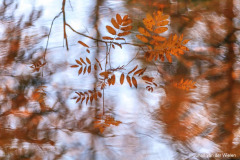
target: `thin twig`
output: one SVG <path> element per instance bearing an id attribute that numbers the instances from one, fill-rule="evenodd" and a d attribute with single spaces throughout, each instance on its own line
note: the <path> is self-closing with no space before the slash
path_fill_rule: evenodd
<path id="1" fill-rule="evenodd" d="M 63 13 L 61 12 L 57 15 L 56 15 L 52 21 L 50 29 L 47 40 L 47 42 L 44 53 L 44 60 L 45 62 L 45 58 L 48 46 L 50 36 L 53 24 L 56 18 L 57 18 Z"/>
<path id="2" fill-rule="evenodd" d="M 125 66 L 124 64 L 125 67 L 129 65 L 138 55 L 139 53 L 139 49 L 137 53 Z"/>
<path id="3" fill-rule="evenodd" d="M 65 6 L 66 0 L 63 0 L 62 5 L 63 20 L 63 25 L 64 37 L 67 49 L 68 50 L 69 50 L 68 45 L 68 41 L 66 31 L 66 23 L 65 10 Z"/>
<path id="4" fill-rule="evenodd" d="M 67 23 L 65 25 L 69 27 L 72 31 L 80 35 L 93 40 L 98 42 L 114 44 L 118 44 L 125 45 L 123 44 L 129 45 L 141 47 L 142 47 L 145 45 L 141 45 L 132 43 L 128 43 L 124 42 L 125 43 L 119 43 L 108 41 L 106 41 L 98 39 L 92 37 L 79 32 L 72 28 L 72 26 Z"/>

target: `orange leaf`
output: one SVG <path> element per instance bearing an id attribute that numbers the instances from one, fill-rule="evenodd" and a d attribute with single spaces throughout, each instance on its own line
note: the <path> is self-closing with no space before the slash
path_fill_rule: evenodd
<path id="1" fill-rule="evenodd" d="M 89 97 L 87 97 L 86 101 L 86 105 L 88 103 L 89 99 Z"/>
<path id="2" fill-rule="evenodd" d="M 88 68 L 88 73 L 92 72 L 91 71 L 91 64 Z"/>
<path id="3" fill-rule="evenodd" d="M 82 64 L 79 60 L 75 60 L 77 64 L 78 63 L 79 65 L 83 65 Z"/>
<path id="4" fill-rule="evenodd" d="M 128 15 L 126 15 L 123 17 L 123 21 L 126 21 L 128 19 Z"/>
<path id="5" fill-rule="evenodd" d="M 101 72 L 99 75 L 105 78 L 107 78 L 110 73 L 111 75 L 111 72 L 107 71 L 105 72 Z"/>
<path id="6" fill-rule="evenodd" d="M 122 85 L 124 82 L 124 73 L 122 73 L 120 79 L 120 84 Z"/>
<path id="7" fill-rule="evenodd" d="M 92 96 L 91 94 L 90 99 L 91 104 L 92 104 L 93 98 L 93 94 Z"/>
<path id="8" fill-rule="evenodd" d="M 137 64 L 134 68 L 135 69 L 133 69 L 127 74 L 130 74 L 135 71 L 138 67 L 138 66 Z"/>
<path id="9" fill-rule="evenodd" d="M 116 14 L 116 18 L 119 25 L 123 24 L 122 23 L 122 19 L 120 15 L 118 14 Z"/>
<path id="10" fill-rule="evenodd" d="M 187 51 L 189 51 L 189 49 L 185 46 L 181 46 L 180 49 Z"/>
<path id="11" fill-rule="evenodd" d="M 127 82 L 128 82 L 130 87 L 132 87 L 132 85 L 130 77 L 127 75 L 126 80 L 127 78 Z"/>
<path id="12" fill-rule="evenodd" d="M 102 39 L 109 40 L 113 40 L 114 38 L 106 36 L 105 36 L 103 37 L 102 38 Z"/>
<path id="13" fill-rule="evenodd" d="M 127 19 L 127 20 L 123 22 L 122 26 L 126 26 L 132 23 L 132 20 L 131 19 Z"/>
<path id="14" fill-rule="evenodd" d="M 80 100 L 82 98 L 80 97 L 79 97 L 76 101 L 77 104 Z"/>
<path id="15" fill-rule="evenodd" d="M 142 79 L 146 81 L 152 82 L 154 78 L 153 77 L 143 76 Z"/>
<path id="16" fill-rule="evenodd" d="M 169 21 L 167 19 L 166 21 L 161 21 L 156 23 L 158 24 L 155 25 L 159 26 L 163 26 L 168 25 Z"/>
<path id="17" fill-rule="evenodd" d="M 140 33 L 146 36 L 150 37 L 151 35 L 145 28 L 139 27 L 138 30 Z"/>
<path id="18" fill-rule="evenodd" d="M 165 55 L 167 59 L 170 63 L 172 63 L 172 59 L 170 54 L 168 53 L 165 54 Z"/>
<path id="19" fill-rule="evenodd" d="M 119 26 L 114 18 L 113 19 L 112 17 L 111 22 L 115 28 L 119 29 Z"/>
<path id="20" fill-rule="evenodd" d="M 168 30 L 168 28 L 166 27 L 161 27 L 154 30 L 154 32 L 158 34 L 162 33 Z"/>
<path id="21" fill-rule="evenodd" d="M 80 58 L 80 61 L 86 65 L 86 64 L 82 58 Z"/>
<path id="22" fill-rule="evenodd" d="M 85 47 L 89 48 L 89 46 L 83 42 L 82 41 L 78 41 L 78 43 L 79 43 Z"/>
<path id="23" fill-rule="evenodd" d="M 78 74 L 79 76 L 82 72 L 83 67 L 81 67 L 78 72 Z"/>
<path id="24" fill-rule="evenodd" d="M 144 72 L 146 68 L 144 69 L 140 69 L 136 71 L 133 75 L 142 74 L 142 72 Z"/>
<path id="25" fill-rule="evenodd" d="M 113 74 L 111 78 L 111 84 L 114 85 L 115 83 L 115 75 Z"/>
<path id="26" fill-rule="evenodd" d="M 147 43 L 148 41 L 149 40 L 145 37 L 141 35 L 136 35 L 136 37 L 144 43 Z"/>
<path id="27" fill-rule="evenodd" d="M 85 97 L 83 97 L 81 103 L 85 100 Z"/>
<path id="28" fill-rule="evenodd" d="M 95 58 L 97 62 L 98 63 L 101 70 L 102 70 L 102 68 L 101 64 L 97 58 Z"/>
<path id="29" fill-rule="evenodd" d="M 125 38 L 124 38 L 123 38 L 118 37 L 114 39 L 118 40 L 125 40 Z"/>
<path id="30" fill-rule="evenodd" d="M 86 57 L 86 59 L 87 63 L 91 65 L 91 61 Z"/>
<path id="31" fill-rule="evenodd" d="M 115 35 L 116 35 L 116 31 L 110 26 L 106 26 L 107 29 L 110 34 Z"/>
<path id="32" fill-rule="evenodd" d="M 77 65 L 72 65 L 69 67 L 74 68 L 80 67 Z"/>
<path id="33" fill-rule="evenodd" d="M 97 70 L 97 64 L 95 64 L 94 67 L 95 70 Z"/>
<path id="34" fill-rule="evenodd" d="M 132 32 L 126 31 L 128 32 L 118 33 L 118 36 L 125 36 L 131 33 Z"/>
<path id="35" fill-rule="evenodd" d="M 183 40 L 182 43 L 182 45 L 184 45 L 188 43 L 190 41 L 186 39 L 187 40 Z"/>
<path id="36" fill-rule="evenodd" d="M 122 45 L 118 43 L 115 43 L 113 44 L 118 45 L 122 50 Z"/>
<path id="37" fill-rule="evenodd" d="M 126 27 L 121 27 L 121 30 L 124 31 L 130 31 L 132 28 L 132 26 L 128 26 Z"/>
<path id="38" fill-rule="evenodd" d="M 87 69 L 87 65 L 84 69 L 83 74 L 85 74 Z"/>
<path id="39" fill-rule="evenodd" d="M 137 88 L 137 82 L 135 78 L 133 77 L 132 76 L 132 81 L 133 85 Z"/>
<path id="40" fill-rule="evenodd" d="M 153 39 L 157 41 L 165 41 L 167 39 L 165 37 L 159 36 L 152 36 Z"/>
<path id="41" fill-rule="evenodd" d="M 101 98 L 102 97 L 102 93 L 101 92 L 97 92 L 99 98 L 100 97 Z"/>

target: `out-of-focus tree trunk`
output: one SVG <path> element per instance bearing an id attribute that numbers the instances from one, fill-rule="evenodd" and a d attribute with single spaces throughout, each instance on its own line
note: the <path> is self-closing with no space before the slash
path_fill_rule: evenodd
<path id="1" fill-rule="evenodd" d="M 234 134 L 234 132 L 236 128 L 235 124 L 236 116 L 236 111 L 237 107 L 235 99 L 235 95 L 233 94 L 235 83 L 233 76 L 235 60 L 234 45 L 234 41 L 235 43 L 236 39 L 233 33 L 234 33 L 234 28 L 233 23 L 234 13 L 233 11 L 234 7 L 233 0 L 227 0 L 226 2 L 225 0 L 226 5 L 224 11 L 223 9 L 223 13 L 226 18 L 227 34 L 228 38 L 226 40 L 227 53 L 226 54 L 226 59 L 225 64 L 229 65 L 229 69 L 226 73 L 226 78 L 227 82 L 226 89 L 227 89 L 225 95 L 221 101 L 220 106 L 220 111 L 222 117 L 221 120 L 222 124 L 219 124 L 219 133 L 217 137 L 216 138 L 217 143 L 220 143 L 221 146 L 223 146 L 222 151 L 226 153 L 232 153 Z M 224 145 L 221 144 L 226 144 Z"/>

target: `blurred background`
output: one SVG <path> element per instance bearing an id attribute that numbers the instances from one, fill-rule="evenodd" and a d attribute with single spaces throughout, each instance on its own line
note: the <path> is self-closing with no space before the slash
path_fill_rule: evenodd
<path id="1" fill-rule="evenodd" d="M 94 160 L 165 160 L 232 159 L 228 158 L 206 157 L 198 154 L 231 154 L 233 159 L 240 159 L 240 78 L 240 0 L 93 0 L 64 0 L 60 1 L 54 0 L 43 1 L 39 0 L 0 0 L 0 158 L 12 160 L 25 159 L 31 159 Z M 122 49 L 117 46 L 111 53 L 111 67 L 115 68 L 125 65 L 139 52 L 138 56 L 126 67 L 125 74 L 137 65 L 142 68 L 147 67 L 145 74 L 154 78 L 158 86 L 151 92 L 147 91 L 144 84 L 139 81 L 138 88 L 130 88 L 126 81 L 122 86 L 117 80 L 116 85 L 108 87 L 104 90 L 105 114 L 110 115 L 122 123 L 117 126 L 111 125 L 101 132 L 94 125 L 97 115 L 101 114 L 103 102 L 101 97 L 89 104 L 77 102 L 73 98 L 77 92 L 84 92 L 98 88 L 100 70 L 93 70 L 90 74 L 78 75 L 78 71 L 70 66 L 76 63 L 75 59 L 88 58 L 93 62 L 96 58 L 100 60 L 104 59 L 106 51 L 106 45 L 83 36 L 78 33 L 90 36 L 97 39 L 108 35 L 105 25 L 111 25 L 111 20 L 116 14 L 127 15 L 132 19 L 133 28 L 130 35 L 126 36 L 126 42 L 141 44 L 134 35 L 139 34 L 138 29 L 147 13 L 151 14 L 160 10 L 165 14 L 170 15 L 168 29 L 163 35 L 167 37 L 171 34 L 183 35 L 185 39 L 191 39 L 186 46 L 191 49 L 178 59 L 172 56 L 173 62 L 162 61 L 146 62 L 144 54 L 136 45 L 122 45 Z M 174 87 L 172 84 L 182 79 L 190 79 L 196 82 L 196 87 L 187 91 Z M 86 53 L 86 49 L 77 42 L 82 41 L 89 46 L 90 53 Z M 65 26 L 64 21 L 72 27 L 76 32 Z M 119 79 L 122 72 L 116 72 L 116 78 Z"/>

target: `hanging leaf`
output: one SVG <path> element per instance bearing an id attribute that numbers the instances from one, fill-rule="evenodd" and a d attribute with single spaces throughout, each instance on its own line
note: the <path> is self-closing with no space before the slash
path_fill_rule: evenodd
<path id="1" fill-rule="evenodd" d="M 165 55 L 167 59 L 170 63 L 172 63 L 172 59 L 170 54 L 168 53 L 165 54 Z"/>
<path id="2" fill-rule="evenodd" d="M 82 58 L 80 58 L 80 60 L 83 64 L 87 65 L 86 64 Z"/>
<path id="3" fill-rule="evenodd" d="M 120 77 L 120 84 L 122 85 L 124 82 L 124 73 L 122 73 Z"/>
<path id="4" fill-rule="evenodd" d="M 118 37 L 114 39 L 118 40 L 125 40 L 125 38 L 124 38 L 123 38 Z"/>
<path id="5" fill-rule="evenodd" d="M 184 45 L 188 43 L 190 41 L 186 39 L 187 40 L 182 41 L 182 45 Z"/>
<path id="6" fill-rule="evenodd" d="M 153 77 L 143 76 L 142 79 L 146 81 L 152 82 L 154 78 Z"/>
<path id="7" fill-rule="evenodd" d="M 79 60 L 75 60 L 77 64 L 78 63 L 79 65 L 83 65 L 82 64 Z"/>
<path id="8" fill-rule="evenodd" d="M 97 64 L 95 64 L 94 67 L 95 70 L 97 70 Z"/>
<path id="9" fill-rule="evenodd" d="M 118 14 L 116 14 L 117 23 L 120 25 L 122 24 L 122 19 L 120 15 Z"/>
<path id="10" fill-rule="evenodd" d="M 126 27 L 121 27 L 121 30 L 124 31 L 130 31 L 132 28 L 132 26 L 128 26 Z"/>
<path id="11" fill-rule="evenodd" d="M 97 62 L 98 63 L 101 70 L 102 70 L 102 68 L 101 64 L 97 58 L 95 58 Z"/>
<path id="12" fill-rule="evenodd" d="M 114 85 L 115 83 L 115 75 L 113 74 L 111 78 L 111 84 Z"/>
<path id="13" fill-rule="evenodd" d="M 181 46 L 180 49 L 187 51 L 189 51 L 189 49 L 185 46 Z"/>
<path id="14" fill-rule="evenodd" d="M 116 29 L 119 29 L 119 26 L 114 17 L 113 19 L 112 17 L 111 22 Z"/>
<path id="15" fill-rule="evenodd" d="M 136 71 L 133 75 L 134 76 L 138 74 L 140 74 L 145 71 L 146 67 L 145 69 L 140 69 Z"/>
<path id="16" fill-rule="evenodd" d="M 122 23 L 122 26 L 126 26 L 132 23 L 132 20 L 130 19 L 128 19 Z"/>
<path id="17" fill-rule="evenodd" d="M 80 67 L 77 65 L 72 65 L 69 67 L 74 68 Z"/>
<path id="18" fill-rule="evenodd" d="M 81 67 L 78 72 L 78 74 L 79 76 L 82 72 L 83 67 Z"/>
<path id="19" fill-rule="evenodd" d="M 126 15 L 123 17 L 123 21 L 126 21 L 128 19 L 128 15 Z"/>
<path id="20" fill-rule="evenodd" d="M 152 36 L 151 35 L 145 28 L 139 27 L 138 30 L 140 33 L 148 37 Z"/>
<path id="21" fill-rule="evenodd" d="M 92 104 L 93 98 L 93 94 L 92 96 L 91 94 L 90 99 L 91 104 Z"/>
<path id="22" fill-rule="evenodd" d="M 118 33 L 118 36 L 125 36 L 131 33 L 132 32 L 126 31 L 128 32 Z"/>
<path id="23" fill-rule="evenodd" d="M 81 101 L 81 105 L 82 103 L 85 99 L 85 97 L 83 97 Z"/>
<path id="24" fill-rule="evenodd" d="M 108 32 L 113 35 L 116 35 L 116 31 L 110 26 L 106 26 Z"/>
<path id="25" fill-rule="evenodd" d="M 83 74 L 85 74 L 87 69 L 87 65 L 84 69 Z"/>
<path id="26" fill-rule="evenodd" d="M 192 89 L 196 88 L 195 83 L 197 83 L 191 80 L 185 80 L 181 79 L 181 81 L 177 83 L 174 83 L 173 85 L 178 88 L 183 90 L 190 91 L 188 90 Z"/>
<path id="27" fill-rule="evenodd" d="M 138 67 L 138 65 L 137 65 L 129 72 L 127 73 L 130 74 L 135 71 Z"/>
<path id="28" fill-rule="evenodd" d="M 141 35 L 136 35 L 137 38 L 144 43 L 147 43 L 148 41 L 149 40 L 145 37 Z"/>
<path id="29" fill-rule="evenodd" d="M 115 47 L 112 43 L 112 48 L 115 49 Z"/>
<path id="30" fill-rule="evenodd" d="M 159 34 L 167 31 L 169 29 L 166 27 L 162 27 L 155 29 L 154 32 L 155 33 Z"/>
<path id="31" fill-rule="evenodd" d="M 90 53 L 90 50 L 89 49 L 85 50 L 89 53 Z"/>
<path id="32" fill-rule="evenodd" d="M 76 101 L 77 104 L 80 100 L 82 98 L 80 97 L 79 97 Z"/>
<path id="33" fill-rule="evenodd" d="M 97 100 L 97 94 L 95 92 L 94 97 L 94 99 Z"/>
<path id="34" fill-rule="evenodd" d="M 127 75 L 126 80 L 127 78 L 127 82 L 128 82 L 130 87 L 132 87 L 132 85 L 130 77 Z"/>
<path id="35" fill-rule="evenodd" d="M 87 63 L 91 65 L 91 61 L 86 57 L 86 59 Z"/>
<path id="36" fill-rule="evenodd" d="M 157 22 L 156 26 L 163 26 L 168 25 L 169 21 L 167 20 L 165 21 L 161 21 Z"/>
<path id="37" fill-rule="evenodd" d="M 89 97 L 87 97 L 86 101 L 86 105 L 88 103 L 89 99 Z"/>
<path id="38" fill-rule="evenodd" d="M 99 98 L 100 97 L 101 98 L 102 97 L 102 93 L 101 92 L 97 92 Z"/>
<path id="39" fill-rule="evenodd" d="M 113 43 L 118 46 L 122 49 L 122 45 L 118 43 Z"/>
<path id="40" fill-rule="evenodd" d="M 152 36 L 153 39 L 157 41 L 165 41 L 167 39 L 165 37 L 159 36 Z"/>
<path id="41" fill-rule="evenodd" d="M 143 19 L 143 22 L 146 28 L 150 31 L 154 30 L 153 29 L 154 24 L 155 26 L 155 21 L 154 21 L 152 16 L 149 14 L 147 14 L 146 18 Z"/>
<path id="42" fill-rule="evenodd" d="M 136 77 L 132 77 L 132 81 L 133 85 L 137 88 L 137 82 L 135 78 Z"/>
<path id="43" fill-rule="evenodd" d="M 165 20 L 169 18 L 169 15 L 164 15 L 158 19 L 160 20 L 158 21 L 162 21 Z"/>
<path id="44" fill-rule="evenodd" d="M 92 72 L 91 71 L 91 64 L 88 68 L 88 73 Z"/>
<path id="45" fill-rule="evenodd" d="M 106 36 L 105 36 L 103 37 L 102 38 L 102 39 L 107 40 L 113 40 L 114 38 Z"/>
<path id="46" fill-rule="evenodd" d="M 107 71 L 105 72 L 101 72 L 99 75 L 105 78 L 107 78 L 110 73 L 111 75 L 111 72 Z"/>
<path id="47" fill-rule="evenodd" d="M 78 43 L 79 43 L 83 46 L 89 48 L 89 46 L 83 42 L 82 41 L 78 41 Z"/>

